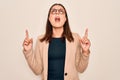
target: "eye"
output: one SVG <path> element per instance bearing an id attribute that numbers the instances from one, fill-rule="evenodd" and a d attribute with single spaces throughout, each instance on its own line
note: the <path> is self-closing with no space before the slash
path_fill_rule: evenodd
<path id="1" fill-rule="evenodd" d="M 57 9 L 52 9 L 51 12 L 53 14 L 55 14 L 57 11 Z"/>
<path id="2" fill-rule="evenodd" d="M 60 14 L 64 14 L 65 12 L 63 9 L 59 9 L 59 12 Z"/>

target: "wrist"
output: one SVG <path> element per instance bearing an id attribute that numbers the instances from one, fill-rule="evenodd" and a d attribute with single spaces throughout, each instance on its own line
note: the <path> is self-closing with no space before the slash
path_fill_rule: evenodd
<path id="1" fill-rule="evenodd" d="M 90 52 L 89 48 L 87 51 L 82 50 L 82 52 L 85 56 L 89 56 Z"/>

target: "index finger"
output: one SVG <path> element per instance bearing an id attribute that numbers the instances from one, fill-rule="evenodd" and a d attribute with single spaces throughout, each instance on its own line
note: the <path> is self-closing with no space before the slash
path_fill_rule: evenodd
<path id="1" fill-rule="evenodd" d="M 28 30 L 26 30 L 26 38 L 29 38 Z"/>
<path id="2" fill-rule="evenodd" d="M 85 33 L 84 37 L 88 37 L 88 27 L 85 31 Z"/>

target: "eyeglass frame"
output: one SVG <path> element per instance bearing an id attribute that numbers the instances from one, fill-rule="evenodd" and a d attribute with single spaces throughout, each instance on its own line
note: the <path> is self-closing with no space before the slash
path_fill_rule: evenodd
<path id="1" fill-rule="evenodd" d="M 53 8 L 55 9 L 51 9 L 50 13 L 53 14 L 58 14 L 58 13 L 62 15 L 66 13 L 64 9 L 57 9 Z"/>

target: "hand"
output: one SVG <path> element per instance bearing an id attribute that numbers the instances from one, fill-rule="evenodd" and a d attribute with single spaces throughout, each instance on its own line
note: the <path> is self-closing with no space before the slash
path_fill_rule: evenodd
<path id="1" fill-rule="evenodd" d="M 33 43 L 33 39 L 32 38 L 30 39 L 29 37 L 28 30 L 26 30 L 26 38 L 24 40 L 23 45 L 23 49 L 26 51 L 30 51 L 28 50 L 32 49 Z"/>
<path id="2" fill-rule="evenodd" d="M 88 30 L 87 28 L 83 37 L 80 41 L 81 47 L 82 47 L 82 51 L 83 53 L 88 55 L 90 53 L 89 49 L 91 44 L 89 39 L 88 38 Z"/>

